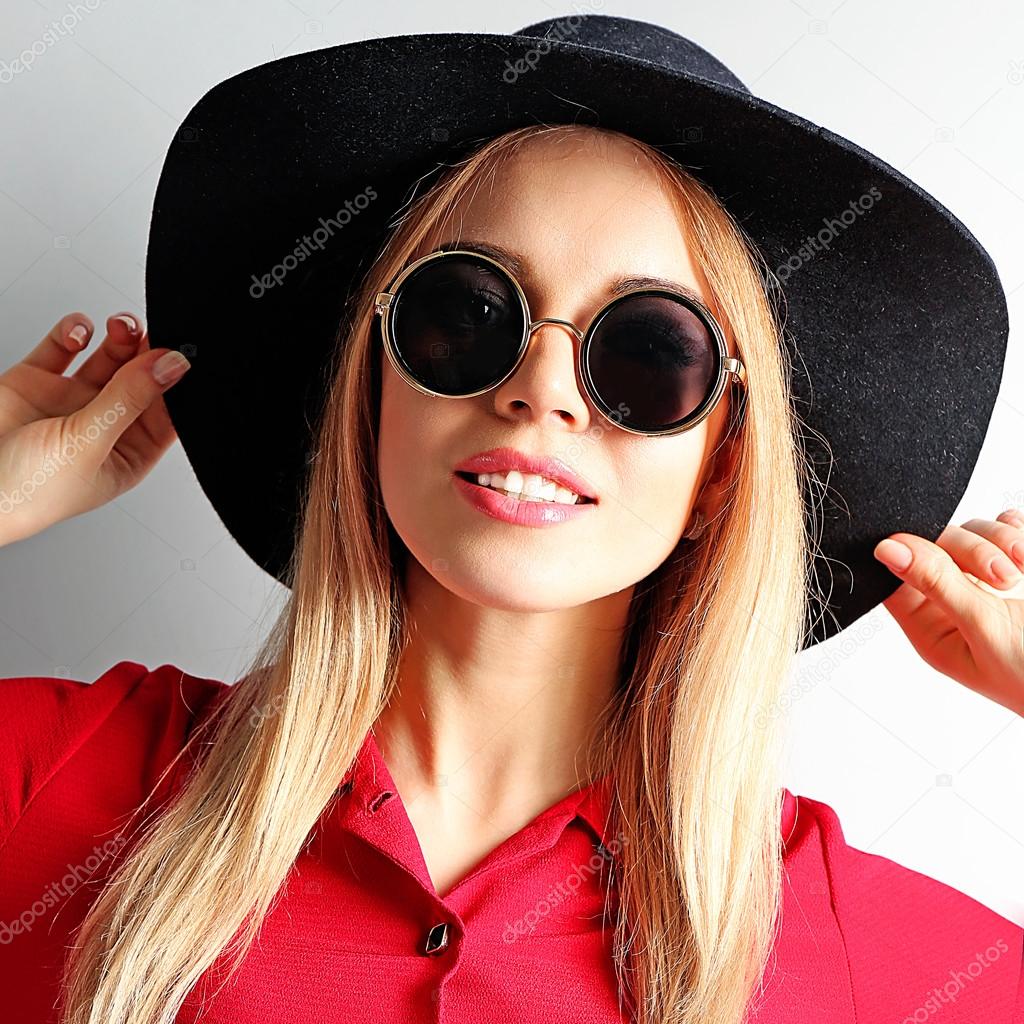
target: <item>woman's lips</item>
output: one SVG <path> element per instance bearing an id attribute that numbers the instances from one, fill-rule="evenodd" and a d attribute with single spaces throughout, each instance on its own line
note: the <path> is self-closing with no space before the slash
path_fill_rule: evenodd
<path id="1" fill-rule="evenodd" d="M 598 497 L 586 480 L 560 459 L 554 456 L 535 456 L 507 446 L 482 451 L 454 466 L 455 472 L 507 474 L 510 470 L 515 469 L 524 474 L 536 474 L 553 480 L 577 494 L 597 503 Z"/>
<path id="2" fill-rule="evenodd" d="M 456 472 L 451 475 L 456 489 L 475 509 L 492 518 L 516 525 L 529 526 L 553 526 L 579 518 L 596 507 L 596 502 L 584 502 L 571 505 L 545 501 L 525 501 L 473 482 Z"/>
<path id="3" fill-rule="evenodd" d="M 466 480 L 470 483 L 479 484 L 477 477 L 481 474 L 473 472 L 457 470 L 456 475 Z M 577 494 L 577 501 L 573 504 L 580 504 L 595 503 L 596 499 L 581 494 Z M 572 488 L 564 488 L 568 491 Z M 502 474 L 504 477 L 508 474 Z M 564 485 L 557 485 L 561 487 Z"/>

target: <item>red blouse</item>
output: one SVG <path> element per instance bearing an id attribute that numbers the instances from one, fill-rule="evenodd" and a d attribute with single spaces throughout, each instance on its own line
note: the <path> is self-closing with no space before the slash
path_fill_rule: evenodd
<path id="1" fill-rule="evenodd" d="M 177 1021 L 218 1024 L 400 1021 L 404 1023 L 556 1020 L 576 1024 L 632 1020 L 629 1005 L 620 1006 L 609 948 L 616 886 L 606 889 L 617 846 L 604 827 L 609 795 L 607 778 L 566 795 L 485 856 L 441 899 L 435 891 L 409 818 L 371 731 L 295 865 L 240 971 L 224 985 L 216 963 L 184 1004 Z M 196 723 L 231 686 L 163 665 L 153 670 L 123 660 L 90 684 L 61 678 L 0 679 L 0 714 L 6 733 L 0 752 L 0 975 L 6 1008 L 0 1016 L 13 1024 L 54 1022 L 62 953 L 116 859 L 131 847 L 121 831 Z M 1024 1024 L 1023 929 L 968 896 L 922 874 L 847 845 L 835 812 L 827 804 L 782 790 L 785 883 L 782 928 L 748 1024 L 900 1024 L 935 1020 L 935 1024 Z M 184 758 L 157 798 L 166 799 L 185 779 L 189 765 Z"/>

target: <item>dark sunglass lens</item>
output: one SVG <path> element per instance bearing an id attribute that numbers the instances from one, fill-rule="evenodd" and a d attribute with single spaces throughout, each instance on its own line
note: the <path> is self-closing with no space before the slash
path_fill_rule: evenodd
<path id="1" fill-rule="evenodd" d="M 483 260 L 470 256 L 452 255 L 432 260 L 410 275 L 401 285 L 392 312 L 391 330 L 398 357 L 413 379 L 432 391 L 454 396 L 480 392 L 500 381 L 514 364 L 521 348 L 524 329 L 524 312 L 516 290 L 501 272 Z"/>
<path id="2" fill-rule="evenodd" d="M 588 373 L 597 392 L 613 416 L 633 430 L 662 430 L 681 424 L 698 410 L 709 397 L 719 376 L 720 355 L 714 335 L 702 318 L 682 302 L 665 296 L 645 295 L 626 298 L 612 307 L 601 319 L 594 332 L 588 355 Z"/>

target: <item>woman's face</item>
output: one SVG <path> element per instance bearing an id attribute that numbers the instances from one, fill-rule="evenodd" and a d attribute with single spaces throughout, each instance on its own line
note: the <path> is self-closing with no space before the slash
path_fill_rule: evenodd
<path id="1" fill-rule="evenodd" d="M 548 323 L 536 329 L 518 370 L 496 389 L 471 399 L 428 397 L 405 382 L 381 351 L 382 385 L 378 465 L 384 502 L 393 526 L 418 563 L 445 589 L 479 605 L 528 612 L 574 607 L 621 591 L 646 577 L 674 550 L 687 527 L 703 476 L 726 422 L 728 396 L 695 428 L 677 435 L 642 437 L 615 427 L 594 408 L 577 377 L 578 339 L 564 327 Z M 483 241 L 521 254 L 525 270 L 519 277 L 534 320 L 557 316 L 584 329 L 597 310 L 611 298 L 611 283 L 623 276 L 655 276 L 690 286 L 717 313 L 678 227 L 676 212 L 653 171 L 638 163 L 626 142 L 589 135 L 580 140 L 531 139 L 494 179 L 453 211 L 446 225 L 413 255 L 418 257 L 449 241 Z M 480 511 L 463 494 L 453 472 L 459 463 L 478 452 L 505 446 L 534 455 L 559 458 L 587 482 L 597 502 L 566 522 L 539 527 L 508 523 Z"/>

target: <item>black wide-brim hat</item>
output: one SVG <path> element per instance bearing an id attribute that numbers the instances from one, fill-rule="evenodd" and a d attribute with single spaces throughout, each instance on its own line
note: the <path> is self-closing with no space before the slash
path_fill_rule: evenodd
<path id="1" fill-rule="evenodd" d="M 821 534 L 814 567 L 828 606 L 815 605 L 809 646 L 843 629 L 890 595 L 901 582 L 871 554 L 879 539 L 901 530 L 936 539 L 954 513 L 976 463 L 999 387 L 1009 327 L 1005 296 L 992 259 L 951 211 L 895 169 L 851 141 L 754 95 L 721 62 L 688 39 L 655 25 L 620 17 L 568 15 L 529 26 L 514 34 L 436 33 L 368 39 L 279 59 L 235 75 L 209 90 L 190 111 L 171 142 L 157 187 L 149 235 L 146 287 L 150 345 L 185 351 L 193 367 L 163 398 L 201 487 L 236 540 L 259 565 L 284 583 L 312 435 L 325 396 L 326 372 L 344 302 L 372 263 L 415 183 L 497 135 L 527 124 L 583 123 L 625 132 L 671 155 L 709 186 L 757 244 L 770 271 L 766 283 L 784 318 L 796 411 L 812 432 L 802 440 L 822 485 L 805 494 L 807 514 Z"/>

